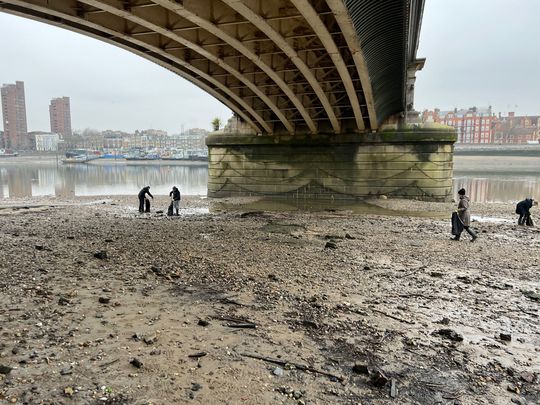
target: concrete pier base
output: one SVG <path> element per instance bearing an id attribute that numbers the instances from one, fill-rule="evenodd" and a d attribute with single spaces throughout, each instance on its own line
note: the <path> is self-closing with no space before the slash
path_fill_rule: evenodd
<path id="1" fill-rule="evenodd" d="M 368 134 L 297 136 L 258 136 L 223 134 L 210 135 L 206 142 L 209 149 L 209 168 L 208 197 L 253 196 L 268 196 L 288 198 L 325 199 L 360 199 L 381 195 L 437 201 L 451 200 L 453 163 L 453 145 L 456 139 L 455 131 L 451 129 L 440 129 L 412 128 L 401 130 L 389 130 Z"/>

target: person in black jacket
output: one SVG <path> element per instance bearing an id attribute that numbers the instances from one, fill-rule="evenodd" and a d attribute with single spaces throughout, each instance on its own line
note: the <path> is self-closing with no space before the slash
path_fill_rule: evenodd
<path id="1" fill-rule="evenodd" d="M 523 225 L 532 226 L 533 224 L 531 217 L 530 210 L 533 205 L 538 205 L 538 202 L 531 198 L 527 198 L 524 200 L 519 202 L 516 207 L 516 212 L 519 216 L 518 225 Z"/>
<path id="2" fill-rule="evenodd" d="M 176 212 L 176 216 L 180 215 L 179 214 L 179 206 L 181 198 L 181 195 L 179 189 L 175 186 L 173 186 L 172 190 L 169 194 L 172 199 L 172 201 L 173 207 Z"/>
<path id="3" fill-rule="evenodd" d="M 139 212 L 141 213 L 145 212 L 145 206 L 146 204 L 146 212 L 150 212 L 150 204 L 149 199 L 145 205 L 146 196 L 147 193 L 153 200 L 153 196 L 150 192 L 150 186 L 146 186 L 142 188 L 138 194 L 139 204 Z"/>

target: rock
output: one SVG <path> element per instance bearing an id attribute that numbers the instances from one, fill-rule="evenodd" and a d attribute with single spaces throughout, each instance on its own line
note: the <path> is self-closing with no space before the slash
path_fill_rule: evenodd
<path id="1" fill-rule="evenodd" d="M 328 243 L 325 244 L 325 248 L 336 249 L 337 249 L 337 244 L 335 240 L 332 239 L 326 242 Z"/>
<path id="2" fill-rule="evenodd" d="M 355 240 L 356 238 L 348 233 L 346 233 L 345 236 L 346 239 L 351 240 Z"/>
<path id="3" fill-rule="evenodd" d="M 108 304 L 110 301 L 110 297 L 106 297 L 102 296 L 98 298 L 99 303 L 104 304 Z"/>
<path id="4" fill-rule="evenodd" d="M 450 319 L 446 317 L 443 317 L 442 319 L 436 322 L 436 323 L 444 325 L 448 325 L 450 323 Z"/>
<path id="5" fill-rule="evenodd" d="M 451 329 L 441 329 L 433 332 L 432 335 L 439 335 L 443 337 L 444 338 L 454 341 L 459 342 L 463 341 L 463 336 L 455 331 Z"/>
<path id="6" fill-rule="evenodd" d="M 64 390 L 64 395 L 69 397 L 73 396 L 74 392 L 74 389 L 71 387 L 66 387 Z"/>
<path id="7" fill-rule="evenodd" d="M 294 392 L 293 390 L 293 398 L 296 400 L 298 400 L 303 397 L 303 393 L 299 391 L 295 390 Z"/>
<path id="8" fill-rule="evenodd" d="M 35 245 L 35 249 L 40 251 L 43 250 L 44 250 L 44 246 L 42 245 Z"/>
<path id="9" fill-rule="evenodd" d="M 381 195 L 380 194 L 379 199 L 384 200 L 386 200 L 388 197 L 385 195 Z"/>
<path id="10" fill-rule="evenodd" d="M 162 214 L 165 212 L 162 210 L 158 210 L 157 209 L 156 214 Z"/>
<path id="11" fill-rule="evenodd" d="M 269 274 L 268 277 L 269 280 L 274 281 L 279 281 L 279 278 L 274 274 Z"/>
<path id="12" fill-rule="evenodd" d="M 73 373 L 72 369 L 68 368 L 64 368 L 66 369 L 61 369 L 60 372 L 61 375 L 71 375 Z"/>
<path id="13" fill-rule="evenodd" d="M 391 380 L 390 396 L 393 398 L 395 398 L 397 395 L 398 391 L 396 385 L 396 380 L 394 379 Z"/>
<path id="14" fill-rule="evenodd" d="M 198 352 L 196 353 L 195 353 L 188 355 L 188 357 L 193 358 L 198 358 L 206 356 L 208 354 L 205 352 Z"/>
<path id="15" fill-rule="evenodd" d="M 358 363 L 353 366 L 352 371 L 356 373 L 361 374 L 367 375 L 369 374 L 369 370 L 367 365 Z"/>
<path id="16" fill-rule="evenodd" d="M 137 368 L 141 368 L 143 365 L 143 363 L 137 358 L 133 358 L 130 362 L 133 366 Z"/>
<path id="17" fill-rule="evenodd" d="M 319 327 L 318 323 L 312 320 L 306 319 L 302 321 L 302 324 L 307 327 L 315 329 L 318 329 Z"/>
<path id="18" fill-rule="evenodd" d="M 153 335 L 149 336 L 145 336 L 143 339 L 144 342 L 148 345 L 152 345 L 157 342 L 158 338 L 158 336 L 155 332 Z"/>
<path id="19" fill-rule="evenodd" d="M 382 387 L 387 384 L 389 380 L 388 379 L 381 371 L 377 370 L 374 370 L 370 375 L 370 380 L 372 384 L 376 387 Z"/>
<path id="20" fill-rule="evenodd" d="M 201 319 L 200 318 L 197 324 L 200 326 L 201 326 L 205 327 L 209 325 L 209 322 L 205 320 Z"/>
<path id="21" fill-rule="evenodd" d="M 283 386 L 278 388 L 277 387 L 276 391 L 288 396 L 293 394 L 294 390 L 291 387 Z"/>
<path id="22" fill-rule="evenodd" d="M 523 290 L 521 291 L 524 296 L 534 301 L 540 301 L 540 294 L 533 291 L 529 291 Z"/>
<path id="23" fill-rule="evenodd" d="M 202 389 L 204 387 L 201 384 L 197 383 L 192 383 L 191 390 L 194 391 L 198 391 Z"/>
<path id="24" fill-rule="evenodd" d="M 68 299 L 64 297 L 60 297 L 58 301 L 58 304 L 64 306 L 70 304 L 70 303 L 69 299 Z"/>
<path id="25" fill-rule="evenodd" d="M 281 367 L 277 367 L 273 370 L 273 374 L 276 376 L 283 376 L 284 372 L 284 371 Z"/>
<path id="26" fill-rule="evenodd" d="M 13 368 L 8 366 L 2 365 L 0 365 L 0 374 L 6 375 L 10 373 L 11 372 Z"/>
<path id="27" fill-rule="evenodd" d="M 103 260 L 107 259 L 108 258 L 107 253 L 105 250 L 101 250 L 96 252 L 95 252 L 93 256 L 98 259 Z"/>
<path id="28" fill-rule="evenodd" d="M 430 273 L 431 278 L 432 277 L 441 278 L 445 275 L 443 274 L 445 273 L 439 272 L 434 271 Z"/>
<path id="29" fill-rule="evenodd" d="M 154 355 L 153 356 L 157 355 L 161 355 L 161 350 L 157 349 L 153 349 L 150 353 L 150 355 Z"/>
<path id="30" fill-rule="evenodd" d="M 535 381 L 536 377 L 534 373 L 526 371 L 522 371 L 519 376 L 522 380 L 529 383 L 533 383 Z"/>
<path id="31" fill-rule="evenodd" d="M 509 385 L 508 384 L 507 389 L 509 392 L 513 392 L 517 394 L 521 393 L 520 392 L 520 391 L 519 387 L 518 387 L 514 385 Z"/>
<path id="32" fill-rule="evenodd" d="M 512 339 L 511 334 L 501 333 L 500 332 L 499 337 L 501 341 L 506 341 L 510 342 Z"/>

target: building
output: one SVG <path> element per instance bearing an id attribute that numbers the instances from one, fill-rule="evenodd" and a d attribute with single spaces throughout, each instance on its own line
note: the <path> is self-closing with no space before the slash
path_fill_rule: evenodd
<path id="1" fill-rule="evenodd" d="M 481 108 L 474 107 L 467 109 L 456 109 L 449 111 L 442 111 L 438 109 L 431 111 L 426 110 L 422 113 L 422 122 L 434 122 L 454 127 L 457 132 L 457 143 L 471 143 L 478 144 L 493 143 L 494 139 L 494 130 L 497 117 L 493 114 L 491 107 Z"/>
<path id="2" fill-rule="evenodd" d="M 507 117 L 500 116 L 494 127 L 494 142 L 501 144 L 523 144 L 540 139 L 538 128 L 540 121 L 540 116 L 515 116 L 515 112 L 509 112 Z"/>
<path id="3" fill-rule="evenodd" d="M 58 145 L 60 138 L 59 134 L 36 131 L 28 133 L 36 151 L 58 151 Z"/>
<path id="4" fill-rule="evenodd" d="M 29 140 L 27 130 L 27 125 L 25 99 L 24 82 L 18 81 L 14 84 L 4 84 L 1 89 L 1 94 L 4 134 L 3 144 L 6 149 L 20 150 L 29 148 Z"/>
<path id="5" fill-rule="evenodd" d="M 63 97 L 59 98 L 52 98 L 49 108 L 50 116 L 51 133 L 55 133 L 59 134 L 63 137 L 68 137 L 72 136 L 71 120 L 70 105 L 70 101 L 69 97 Z"/>

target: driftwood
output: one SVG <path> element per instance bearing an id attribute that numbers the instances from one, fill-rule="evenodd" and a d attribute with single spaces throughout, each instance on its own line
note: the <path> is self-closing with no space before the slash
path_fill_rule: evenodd
<path id="1" fill-rule="evenodd" d="M 370 309 L 374 312 L 376 312 L 398 321 L 412 325 L 416 323 L 415 322 L 400 318 L 382 311 L 375 309 Z"/>
<path id="2" fill-rule="evenodd" d="M 104 368 L 109 366 L 119 361 L 119 359 L 116 359 L 111 361 L 100 365 L 101 368 Z"/>
<path id="3" fill-rule="evenodd" d="M 226 325 L 227 327 L 236 328 L 252 329 L 256 329 L 257 325 L 253 323 L 232 323 Z"/>
<path id="4" fill-rule="evenodd" d="M 213 319 L 216 319 L 225 321 L 232 322 L 225 325 L 225 326 L 233 328 L 238 328 L 255 329 L 257 328 L 257 324 L 246 319 L 225 316 L 215 315 L 217 316 L 212 316 Z"/>
<path id="5" fill-rule="evenodd" d="M 262 360 L 271 363 L 279 365 L 284 367 L 288 364 L 293 366 L 298 369 L 302 371 L 307 371 L 318 374 L 328 376 L 341 382 L 345 379 L 340 376 L 320 370 L 310 366 L 298 363 L 262 356 L 254 354 L 244 353 L 240 353 L 241 356 Z"/>

